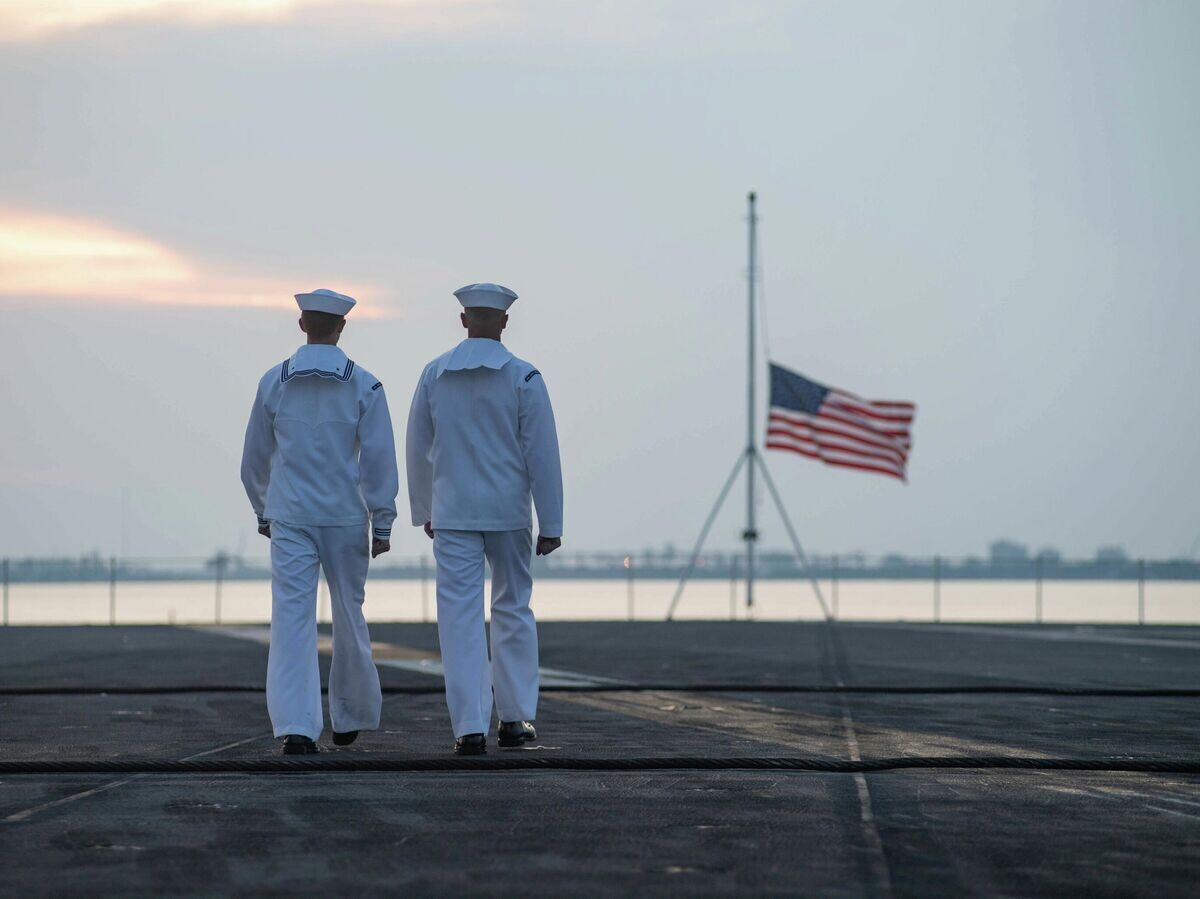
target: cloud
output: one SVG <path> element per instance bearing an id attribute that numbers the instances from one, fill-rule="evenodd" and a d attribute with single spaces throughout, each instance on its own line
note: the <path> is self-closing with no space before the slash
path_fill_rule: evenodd
<path id="1" fill-rule="evenodd" d="M 540 58 L 566 56 L 574 60 L 582 47 L 607 54 L 626 51 L 640 64 L 645 54 L 693 55 L 706 52 L 760 54 L 771 44 L 788 43 L 776 20 L 777 0 L 753 3 L 704 5 L 704 14 L 697 14 L 694 0 L 609 0 L 587 3 L 558 0 L 0 0 L 0 44 L 42 44 L 83 34 L 86 41 L 94 28 L 136 32 L 149 26 L 158 42 L 166 29 L 206 30 L 225 33 L 242 28 L 263 29 L 276 42 L 299 36 L 309 42 L 315 37 L 328 52 L 345 52 L 347 43 L 412 39 L 448 44 L 485 46 L 492 59 L 526 59 L 535 49 Z"/>
<path id="2" fill-rule="evenodd" d="M 110 306 L 133 305 L 293 308 L 293 293 L 314 288 L 322 283 L 313 273 L 302 273 L 302 277 L 269 277 L 228 271 L 220 266 L 197 260 L 151 239 L 88 220 L 0 209 L 0 303 L 25 304 L 32 300 Z M 385 313 L 371 301 L 380 292 L 366 285 L 334 281 L 331 286 L 364 302 L 359 316 Z"/>
<path id="3" fill-rule="evenodd" d="M 280 18 L 294 11 L 299 4 L 296 0 L 0 0 L 0 34 L 7 37 L 34 38 L 57 31 L 101 24 L 116 20 L 155 17 L 166 17 L 196 22 L 229 20 L 268 20 Z"/>
<path id="4" fill-rule="evenodd" d="M 114 23 L 154 20 L 197 26 L 210 26 L 229 22 L 274 23 L 297 17 L 305 13 L 340 12 L 360 10 L 373 17 L 398 18 L 407 26 L 435 27 L 461 21 L 457 8 L 480 5 L 478 0 L 374 0 L 370 3 L 347 0 L 0 0 L 0 41 L 37 40 L 60 32 Z"/>

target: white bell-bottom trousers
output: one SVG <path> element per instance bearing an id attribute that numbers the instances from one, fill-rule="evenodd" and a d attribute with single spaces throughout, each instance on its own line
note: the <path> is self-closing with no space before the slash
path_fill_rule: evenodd
<path id="1" fill-rule="evenodd" d="M 536 719 L 539 684 L 536 620 L 530 607 L 532 529 L 484 532 L 440 530 L 435 531 L 434 550 L 436 565 L 438 627 L 445 678 L 447 704 L 455 737 L 489 731 L 494 693 L 496 709 L 502 722 Z M 492 569 L 491 630 L 490 662 L 484 612 L 485 557 Z"/>
<path id="2" fill-rule="evenodd" d="M 276 521 L 271 524 L 272 609 L 267 681 L 267 704 L 275 735 L 298 734 L 317 740 L 323 729 L 316 609 L 319 566 L 324 569 L 329 589 L 333 620 L 332 656 L 328 687 L 328 700 L 332 729 L 338 732 L 378 729 L 380 717 L 381 693 L 378 672 L 373 662 L 368 628 L 363 612 L 365 582 L 369 561 L 369 530 L 366 525 L 335 527 L 292 525 Z"/>

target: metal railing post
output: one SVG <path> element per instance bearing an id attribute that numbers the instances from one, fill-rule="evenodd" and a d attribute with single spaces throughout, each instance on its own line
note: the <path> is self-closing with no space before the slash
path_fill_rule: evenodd
<path id="1" fill-rule="evenodd" d="M 1043 558 L 1040 554 L 1035 561 L 1035 620 L 1037 624 L 1043 623 Z"/>
<path id="2" fill-rule="evenodd" d="M 422 618 L 423 623 L 429 623 L 428 592 L 428 572 L 427 557 L 423 555 L 420 558 L 421 586 Z"/>
<path id="3" fill-rule="evenodd" d="M 3 626 L 7 627 L 9 624 L 9 598 L 10 576 L 10 564 L 9 559 L 5 557 L 2 564 L 3 570 Z"/>
<path id="4" fill-rule="evenodd" d="M 933 617 L 934 623 L 940 623 L 941 619 L 941 604 L 940 597 L 941 575 L 941 556 L 935 555 L 933 562 L 933 589 L 934 593 L 933 600 Z"/>
<path id="5" fill-rule="evenodd" d="M 113 627 L 116 623 L 116 594 L 117 572 L 117 561 L 115 556 L 110 557 L 109 574 L 109 625 Z"/>
<path id="6" fill-rule="evenodd" d="M 833 620 L 837 620 L 838 616 L 839 602 L 839 556 L 835 553 L 832 558 L 831 599 L 831 616 Z"/>
<path id="7" fill-rule="evenodd" d="M 215 586 L 214 609 L 214 625 L 220 625 L 221 620 L 222 589 L 225 560 L 223 556 L 218 556 L 215 567 Z"/>
<path id="8" fill-rule="evenodd" d="M 1139 558 L 1137 564 L 1138 602 L 1138 625 L 1145 625 L 1145 559 Z"/>
<path id="9" fill-rule="evenodd" d="M 730 621 L 736 620 L 737 593 L 737 589 L 739 577 L 739 557 L 735 555 L 731 557 L 730 592 Z"/>
<path id="10" fill-rule="evenodd" d="M 631 555 L 625 558 L 625 566 L 627 570 L 627 594 L 628 620 L 632 622 L 635 618 L 634 591 L 634 557 Z"/>

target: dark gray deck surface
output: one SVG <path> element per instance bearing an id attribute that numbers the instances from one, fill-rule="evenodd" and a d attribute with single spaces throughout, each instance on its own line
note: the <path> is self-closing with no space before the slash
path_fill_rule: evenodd
<path id="1" fill-rule="evenodd" d="M 0 895 L 332 893 L 728 894 L 733 892 L 853 895 L 1194 895 L 1200 876 L 1200 775 L 930 769 L 853 775 L 741 770 L 716 771 L 222 774 L 24 774 L 0 776 Z M 538 747 L 514 752 L 583 758 L 678 756 L 860 758 L 935 756 L 1200 759 L 1200 698 L 1184 696 L 764 692 L 766 685 L 929 687 L 989 686 L 1200 689 L 1200 628 L 872 625 L 611 622 L 542 624 L 543 666 L 631 683 L 626 691 L 542 695 Z M 139 757 L 237 759 L 275 754 L 262 694 L 221 688 L 262 685 L 267 650 L 261 644 L 200 629 L 98 628 L 0 628 L 0 762 Z M 337 757 L 445 757 L 451 742 L 443 702 L 435 693 L 385 696 L 383 727 Z M 375 625 L 373 639 L 411 652 L 437 651 L 432 625 Z M 19 687 L 209 687 L 194 693 L 16 695 Z M 382 666 L 385 686 L 437 688 L 436 676 Z M 737 691 L 671 691 L 670 685 L 741 685 Z"/>

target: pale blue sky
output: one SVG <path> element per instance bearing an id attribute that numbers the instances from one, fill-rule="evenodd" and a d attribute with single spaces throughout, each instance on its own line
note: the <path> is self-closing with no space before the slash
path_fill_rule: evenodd
<path id="1" fill-rule="evenodd" d="M 519 291 L 508 344 L 543 370 L 557 409 L 565 458 L 568 548 L 607 549 L 689 543 L 744 440 L 744 194 L 759 191 L 769 344 L 776 361 L 862 396 L 915 400 L 918 410 L 909 485 L 768 453 L 803 539 L 815 551 L 979 552 L 998 535 L 1087 555 L 1104 542 L 1156 557 L 1185 553 L 1198 538 L 1200 329 L 1199 6 L 1185 2 L 822 3 L 734 2 L 264 4 L 250 17 L 225 0 L 200 19 L 188 2 L 58 30 L 30 20 L 22 4 L 0 0 L 0 304 L 11 320 L 0 410 L 0 554 L 106 551 L 185 555 L 258 544 L 236 469 L 255 379 L 298 344 L 289 293 L 322 286 L 363 292 L 343 347 L 385 382 L 399 436 L 421 365 L 460 338 L 452 289 L 470 281 L 497 280 Z M 740 501 L 714 530 L 715 547 L 734 545 Z M 398 528 L 397 551 L 424 551 L 424 537 Z M 782 547 L 787 539 L 767 509 L 764 542 Z"/>

